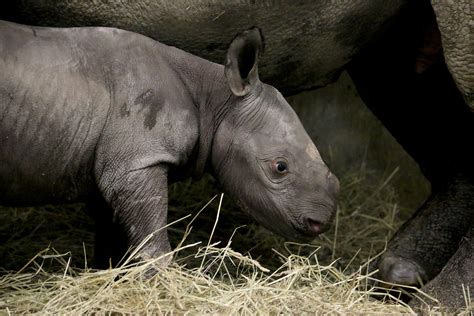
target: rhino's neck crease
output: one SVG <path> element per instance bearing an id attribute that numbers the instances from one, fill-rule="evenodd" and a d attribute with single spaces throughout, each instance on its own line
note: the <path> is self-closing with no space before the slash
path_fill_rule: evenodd
<path id="1" fill-rule="evenodd" d="M 229 88 L 224 73 L 224 69 L 222 65 L 213 64 L 203 72 L 200 81 L 201 84 L 196 95 L 196 102 L 199 112 L 199 141 L 195 168 L 193 176 L 198 180 L 209 168 L 213 141 L 216 133 L 219 127 L 231 108 L 232 100 L 236 99 Z"/>
<path id="2" fill-rule="evenodd" d="M 219 126 L 227 114 L 231 107 L 232 100 L 235 100 L 235 96 L 231 92 L 224 74 L 224 66 L 217 64 L 178 50 L 170 54 L 171 60 L 173 67 L 181 78 L 192 98 L 199 116 L 199 136 L 197 145 L 195 149 L 196 157 L 193 173 L 193 177 L 197 179 L 201 178 L 204 173 L 209 170 L 211 153 L 214 136 Z"/>

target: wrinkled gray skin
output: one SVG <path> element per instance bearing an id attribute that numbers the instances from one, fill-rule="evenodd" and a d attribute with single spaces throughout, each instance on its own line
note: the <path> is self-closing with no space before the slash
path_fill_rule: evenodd
<path id="1" fill-rule="evenodd" d="M 451 73 L 467 104 L 474 110 L 474 40 L 472 36 L 473 30 L 473 22 L 474 12 L 472 0 L 458 0 L 454 1 L 436 0 L 431 0 L 441 34 L 445 58 L 447 64 Z"/>
<path id="2" fill-rule="evenodd" d="M 441 304 L 448 307 L 447 312 L 453 313 L 457 313 L 457 308 L 466 306 L 466 298 L 464 293 L 469 293 L 472 300 L 472 291 L 474 288 L 474 270 L 473 266 L 474 258 L 474 227 L 471 226 L 466 236 L 461 239 L 459 247 L 456 252 L 449 260 L 439 274 L 425 286 L 423 287 L 423 291 L 438 299 Z M 409 303 L 414 309 L 423 313 L 429 311 L 429 306 L 432 302 L 428 299 L 421 300 L 415 299 Z M 453 285 L 448 288 L 447 285 Z"/>
<path id="3" fill-rule="evenodd" d="M 239 28 L 258 25 L 265 31 L 269 48 L 260 66 L 266 81 L 273 84 L 286 95 L 327 84 L 335 79 L 340 71 L 365 44 L 381 35 L 387 27 L 407 5 L 407 1 L 300 1 L 291 5 L 284 1 L 276 1 L 271 3 L 248 1 L 190 1 L 180 0 L 171 2 L 144 0 L 102 3 L 93 5 L 85 4 L 82 0 L 60 1 L 48 1 L 23 0 L 0 2 L 0 14 L 10 19 L 32 24 L 64 26 L 103 25 L 114 26 L 135 31 L 218 62 L 223 61 L 228 40 Z M 457 256 L 456 250 L 460 239 L 472 223 L 472 179 L 466 186 L 455 178 L 433 194 L 430 199 L 394 238 L 386 255 L 380 260 L 381 278 L 403 284 L 413 284 L 418 277 L 428 280 L 449 270 L 442 268 L 452 255 Z M 441 34 L 445 60 L 467 104 L 474 108 L 472 101 L 474 71 L 472 49 L 473 44 L 470 28 L 472 16 L 468 0 L 450 1 L 431 0 Z M 462 203 L 457 203 L 456 195 L 462 197 Z M 456 279 L 445 276 L 444 280 Z M 443 287 L 451 287 L 452 282 Z M 462 256 L 467 261 L 469 256 Z M 474 264 L 471 257 L 470 266 Z"/>
<path id="4" fill-rule="evenodd" d="M 457 174 L 453 179 L 435 191 L 432 195 L 414 215 L 411 220 L 407 221 L 397 232 L 390 242 L 387 250 L 378 262 L 379 272 L 378 276 L 387 282 L 413 286 L 425 284 L 422 290 L 440 301 L 442 305 L 450 307 L 452 312 L 466 305 L 462 284 L 472 292 L 474 288 L 474 260 L 473 256 L 474 240 L 472 234 L 474 214 L 474 185 L 472 180 Z M 411 306 L 422 311 L 427 308 L 426 304 L 433 304 L 431 300 L 424 298 L 424 300 L 412 300 Z"/>
<path id="5" fill-rule="evenodd" d="M 115 220 L 123 228 L 130 246 L 135 246 L 149 234 L 156 233 L 140 254 L 141 258 L 158 257 L 170 249 L 166 229 L 159 230 L 167 221 L 167 182 L 193 173 L 199 177 L 205 171 L 211 172 L 251 215 L 271 230 L 294 240 L 309 240 L 326 229 L 334 215 L 338 181 L 324 164 L 317 150 L 292 109 L 276 89 L 259 81 L 257 63 L 263 48 L 261 33 L 255 28 L 242 33 L 232 40 L 224 67 L 134 33 L 110 28 L 82 28 L 62 29 L 31 27 L 5 22 L 0 22 L 0 191 L 0 202 L 5 205 L 26 205 L 87 200 L 100 195 L 113 210 Z M 282 161 L 288 165 L 286 170 L 277 170 Z"/>

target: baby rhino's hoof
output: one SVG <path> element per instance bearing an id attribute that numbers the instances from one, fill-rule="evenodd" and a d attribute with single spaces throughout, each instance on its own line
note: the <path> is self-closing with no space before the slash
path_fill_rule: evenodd
<path id="1" fill-rule="evenodd" d="M 386 282 L 409 286 L 421 286 L 426 280 L 426 274 L 424 270 L 419 265 L 412 261 L 401 257 L 395 256 L 385 256 L 380 259 L 379 265 L 379 278 Z"/>

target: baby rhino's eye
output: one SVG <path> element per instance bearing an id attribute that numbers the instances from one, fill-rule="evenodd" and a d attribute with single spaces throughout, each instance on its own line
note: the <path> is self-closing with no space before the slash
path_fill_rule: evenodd
<path id="1" fill-rule="evenodd" d="M 287 170 L 287 166 L 285 162 L 277 162 L 277 170 L 280 172 L 285 172 Z"/>
<path id="2" fill-rule="evenodd" d="M 288 171 L 288 167 L 286 162 L 280 160 L 275 162 L 274 161 L 273 168 L 277 173 L 282 174 L 286 173 Z"/>

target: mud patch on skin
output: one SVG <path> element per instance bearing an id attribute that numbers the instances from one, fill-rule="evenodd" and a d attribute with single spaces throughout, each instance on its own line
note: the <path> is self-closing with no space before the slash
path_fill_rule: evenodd
<path id="1" fill-rule="evenodd" d="M 123 118 L 127 116 L 127 117 L 130 116 L 130 111 L 126 103 L 124 102 L 120 109 L 120 116 Z"/>
<path id="2" fill-rule="evenodd" d="M 138 104 L 145 105 L 152 99 L 153 95 L 154 95 L 152 90 L 150 89 L 148 89 L 137 97 L 134 102 L 134 105 L 140 105 Z"/>
<path id="3" fill-rule="evenodd" d="M 160 102 L 159 98 L 152 89 L 148 89 L 138 96 L 134 101 L 134 105 L 141 107 L 139 111 L 147 110 L 147 113 L 145 115 L 144 126 L 150 130 L 156 125 L 157 117 L 160 107 Z"/>

